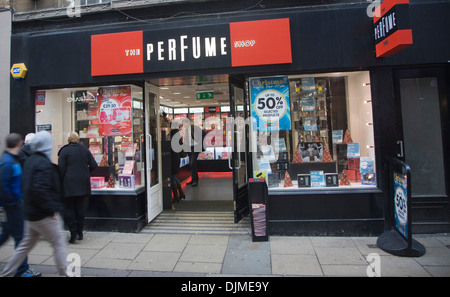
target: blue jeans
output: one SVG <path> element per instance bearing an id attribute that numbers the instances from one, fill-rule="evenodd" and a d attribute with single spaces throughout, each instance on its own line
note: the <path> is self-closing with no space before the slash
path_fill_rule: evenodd
<path id="1" fill-rule="evenodd" d="M 2 223 L 2 234 L 0 234 L 0 246 L 4 244 L 8 239 L 10 235 L 15 241 L 14 247 L 17 248 L 24 235 L 24 216 L 23 211 L 21 203 L 20 205 L 8 206 L 4 207 L 6 213 L 7 221 Z M 19 267 L 15 275 L 16 276 L 20 276 L 30 268 L 27 262 L 27 257 L 23 262 Z"/>

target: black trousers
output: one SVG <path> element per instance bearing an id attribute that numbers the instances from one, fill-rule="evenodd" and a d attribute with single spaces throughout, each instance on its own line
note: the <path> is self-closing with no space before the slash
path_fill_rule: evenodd
<path id="1" fill-rule="evenodd" d="M 197 183 L 199 179 L 198 172 L 198 160 L 199 152 L 191 152 L 190 155 L 190 161 L 191 171 L 192 181 L 197 181 Z"/>
<path id="2" fill-rule="evenodd" d="M 84 203 L 88 196 L 77 196 L 73 197 L 64 197 L 64 217 L 66 225 L 70 232 L 73 233 L 81 234 L 83 231 L 85 212 L 85 207 Z"/>

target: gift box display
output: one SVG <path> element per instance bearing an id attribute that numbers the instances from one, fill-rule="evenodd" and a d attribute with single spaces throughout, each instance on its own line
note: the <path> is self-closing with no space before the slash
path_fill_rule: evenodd
<path id="1" fill-rule="evenodd" d="M 119 188 L 134 188 L 135 186 L 135 176 L 133 175 L 126 175 L 120 174 L 118 175 L 119 183 Z"/>
<path id="2" fill-rule="evenodd" d="M 97 189 L 104 188 L 105 186 L 105 178 L 103 177 L 92 177 L 90 178 L 91 188 L 93 189 Z"/>

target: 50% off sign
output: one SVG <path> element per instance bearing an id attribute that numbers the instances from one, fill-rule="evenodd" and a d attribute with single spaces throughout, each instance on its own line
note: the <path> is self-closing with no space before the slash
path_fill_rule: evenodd
<path id="1" fill-rule="evenodd" d="M 287 109 L 287 102 L 285 97 L 279 92 L 275 90 L 265 90 L 258 94 L 254 103 L 254 109 L 259 118 L 265 122 L 270 123 L 277 123 L 283 118 L 286 113 Z"/>

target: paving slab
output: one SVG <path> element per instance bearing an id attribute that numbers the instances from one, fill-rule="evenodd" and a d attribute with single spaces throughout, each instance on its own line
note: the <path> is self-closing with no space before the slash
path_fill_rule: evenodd
<path id="1" fill-rule="evenodd" d="M 214 274 L 221 273 L 222 267 L 222 263 L 218 263 L 198 262 L 185 262 L 179 261 L 176 265 L 173 271 L 176 272 L 194 273 L 209 274 Z"/>
<path id="2" fill-rule="evenodd" d="M 316 254 L 320 264 L 323 265 L 369 265 L 365 258 L 359 250 L 358 248 L 354 247 L 315 247 Z"/>
<path id="3" fill-rule="evenodd" d="M 428 277 L 432 275 L 416 261 L 417 258 L 408 257 L 388 256 L 380 256 L 381 261 L 380 264 L 380 272 L 382 277 Z"/>
<path id="4" fill-rule="evenodd" d="M 209 262 L 222 263 L 223 261 L 227 246 L 225 245 L 205 244 L 201 245 L 193 244 L 188 244 L 185 248 L 180 258 L 180 261 L 185 262 Z"/>
<path id="5" fill-rule="evenodd" d="M 315 255 L 271 255 L 272 270 L 272 274 L 290 276 L 323 276 L 323 272 L 320 263 Z"/>
<path id="6" fill-rule="evenodd" d="M 255 275 L 262 275 L 271 274 L 270 246 L 270 242 L 253 242 L 249 236 L 232 236 L 229 241 L 223 264 L 222 273 L 226 274 Z"/>
<path id="7" fill-rule="evenodd" d="M 426 254 L 421 257 L 419 257 L 415 258 L 418 263 L 425 266 L 450 266 L 450 249 L 446 247 L 428 247 L 430 248 L 426 248 Z"/>
<path id="8" fill-rule="evenodd" d="M 122 259 L 131 260 L 135 258 L 142 251 L 145 246 L 145 243 L 128 243 L 114 242 L 110 242 L 93 257 L 97 258 L 118 259 Z"/>
<path id="9" fill-rule="evenodd" d="M 143 250 L 146 251 L 151 251 L 172 252 L 182 252 L 185 248 L 191 236 L 192 235 L 176 234 L 154 234 L 151 238 L 146 245 Z"/>
<path id="10" fill-rule="evenodd" d="M 297 254 L 308 255 L 314 255 L 315 251 L 311 239 L 308 237 L 289 237 L 275 236 L 270 238 L 270 248 L 272 254 L 286 254 L 293 255 Z"/>
<path id="11" fill-rule="evenodd" d="M 423 266 L 424 268 L 431 276 L 436 277 L 450 277 L 450 266 Z"/>
<path id="12" fill-rule="evenodd" d="M 322 271 L 323 269 L 324 276 L 337 277 L 367 277 L 367 265 L 321 265 Z"/>
<path id="13" fill-rule="evenodd" d="M 137 270 L 160 271 L 173 271 L 180 257 L 180 253 L 176 252 L 156 252 L 142 251 L 132 262 L 128 267 L 128 270 Z"/>

